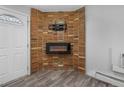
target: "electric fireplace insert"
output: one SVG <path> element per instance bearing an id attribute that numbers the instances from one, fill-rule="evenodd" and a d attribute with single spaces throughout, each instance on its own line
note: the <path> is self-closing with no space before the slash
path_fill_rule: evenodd
<path id="1" fill-rule="evenodd" d="M 61 43 L 56 42 L 58 43 L 46 43 L 46 53 L 49 54 L 71 54 L 71 47 L 70 43 L 66 43 L 62 42 L 63 43 L 59 42 Z"/>

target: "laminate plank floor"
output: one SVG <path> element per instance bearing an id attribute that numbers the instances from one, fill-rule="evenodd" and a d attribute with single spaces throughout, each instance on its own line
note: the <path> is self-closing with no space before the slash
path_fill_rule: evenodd
<path id="1" fill-rule="evenodd" d="M 80 73 L 76 71 L 70 71 L 60 70 L 56 71 L 52 70 L 49 70 L 45 71 L 40 71 L 29 76 L 27 76 L 20 78 L 16 80 L 14 80 L 3 85 L 1 86 L 4 87 L 114 87 L 113 85 L 100 81 L 86 75 Z"/>

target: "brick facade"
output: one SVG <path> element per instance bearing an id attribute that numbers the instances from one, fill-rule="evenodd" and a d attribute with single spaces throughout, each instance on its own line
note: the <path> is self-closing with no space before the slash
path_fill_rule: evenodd
<path id="1" fill-rule="evenodd" d="M 58 70 L 56 69 L 73 70 L 77 70 L 85 72 L 85 9 L 83 8 L 80 9 L 75 11 L 69 12 L 43 12 L 36 9 L 31 9 L 31 72 L 35 72 L 39 70 L 53 69 Z M 45 49 L 46 46 L 45 46 L 47 42 L 67 42 L 71 43 L 72 47 L 72 54 L 66 55 L 68 54 L 60 55 L 53 55 L 55 54 L 50 55 L 46 54 Z M 49 24 L 51 24 L 56 23 L 54 22 L 58 20 L 64 20 L 67 24 L 67 29 L 66 31 L 56 32 L 48 29 Z"/>

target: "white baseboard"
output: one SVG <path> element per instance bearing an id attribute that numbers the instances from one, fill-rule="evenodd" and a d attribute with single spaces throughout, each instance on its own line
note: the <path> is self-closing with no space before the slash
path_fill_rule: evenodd
<path id="1" fill-rule="evenodd" d="M 89 72 L 87 70 L 86 75 L 96 78 L 95 77 L 95 73 L 97 72 L 93 71 Z"/>
<path id="2" fill-rule="evenodd" d="M 95 78 L 100 80 L 111 84 L 115 86 L 124 87 L 124 81 L 119 79 L 115 77 L 110 76 L 99 72 L 96 72 Z"/>
<path id="3" fill-rule="evenodd" d="M 124 79 L 122 78 L 120 78 L 111 74 L 104 73 L 102 72 L 98 72 L 93 71 L 89 72 L 86 72 L 87 75 L 97 79 L 111 84 L 115 86 L 124 87 Z"/>
<path id="4" fill-rule="evenodd" d="M 124 74 L 124 68 L 118 67 L 120 66 L 114 66 L 113 64 L 112 70 L 116 72 Z"/>

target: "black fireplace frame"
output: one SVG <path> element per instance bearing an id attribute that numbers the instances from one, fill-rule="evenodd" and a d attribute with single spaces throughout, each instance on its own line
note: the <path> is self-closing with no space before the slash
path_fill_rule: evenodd
<path id="1" fill-rule="evenodd" d="M 48 43 L 46 43 L 46 54 L 71 54 L 71 44 L 70 43 L 62 42 L 58 42 L 52 43 L 54 42 L 50 43 L 52 42 Z M 67 51 L 50 51 L 50 46 L 67 46 Z"/>

